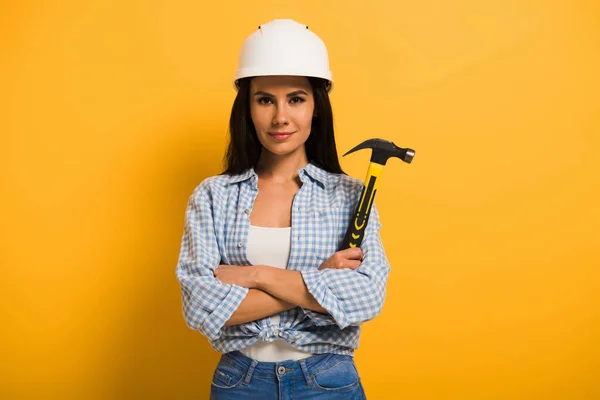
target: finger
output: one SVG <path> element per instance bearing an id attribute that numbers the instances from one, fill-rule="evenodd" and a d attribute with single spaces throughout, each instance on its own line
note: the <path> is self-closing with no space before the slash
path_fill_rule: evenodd
<path id="1" fill-rule="evenodd" d="M 318 267 L 318 270 L 322 270 L 330 268 L 335 268 L 335 267 L 332 262 L 331 262 L 328 260 L 324 262 Z"/>
<path id="2" fill-rule="evenodd" d="M 357 268 L 361 265 L 361 261 L 357 260 L 351 260 L 347 259 L 337 263 L 330 265 L 329 265 L 324 268 L 339 269 L 337 270 L 347 269 L 351 269 L 353 270 Z"/>
<path id="3" fill-rule="evenodd" d="M 361 259 L 363 255 L 361 248 L 357 247 L 353 248 L 350 248 L 343 250 L 340 252 L 343 257 L 349 259 Z"/>

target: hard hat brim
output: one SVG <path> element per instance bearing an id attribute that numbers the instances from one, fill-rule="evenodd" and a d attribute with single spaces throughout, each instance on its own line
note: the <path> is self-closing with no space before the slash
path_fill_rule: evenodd
<path id="1" fill-rule="evenodd" d="M 325 77 L 318 74 L 293 73 L 271 73 L 259 72 L 255 71 L 255 73 L 243 74 L 236 74 L 236 77 L 233 82 L 234 89 L 237 91 L 239 88 L 238 84 L 239 80 L 246 78 L 250 78 L 262 76 L 298 76 L 318 78 L 326 80 L 328 83 L 327 88 L 327 92 L 330 93 L 333 89 L 334 85 L 334 81 L 329 77 Z"/>

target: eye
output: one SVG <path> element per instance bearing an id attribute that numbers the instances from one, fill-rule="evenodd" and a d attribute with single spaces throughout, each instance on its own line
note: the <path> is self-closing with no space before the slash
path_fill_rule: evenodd
<path id="1" fill-rule="evenodd" d="M 262 105 L 271 104 L 272 102 L 272 100 L 268 97 L 262 97 L 258 99 L 258 103 Z"/>
<path id="2" fill-rule="evenodd" d="M 305 101 L 306 100 L 300 97 L 294 97 L 290 99 L 290 103 L 292 104 L 296 104 L 301 103 Z"/>

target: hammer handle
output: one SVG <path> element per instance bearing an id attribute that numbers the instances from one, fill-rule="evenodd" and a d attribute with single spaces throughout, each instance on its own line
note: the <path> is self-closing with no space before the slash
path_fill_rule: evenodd
<path id="1" fill-rule="evenodd" d="M 379 179 L 385 166 L 375 162 L 370 162 L 369 167 L 360 199 L 352 220 L 348 228 L 340 250 L 342 250 L 353 247 L 360 247 L 363 240 L 365 231 L 367 226 L 371 208 L 373 203 L 377 188 Z"/>

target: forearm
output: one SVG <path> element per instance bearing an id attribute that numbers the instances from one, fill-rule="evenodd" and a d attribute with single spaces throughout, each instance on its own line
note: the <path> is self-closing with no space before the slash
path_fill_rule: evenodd
<path id="1" fill-rule="evenodd" d="M 240 305 L 225 324 L 225 326 L 235 325 L 249 322 L 264 318 L 296 307 L 295 305 L 279 298 L 275 297 L 270 294 L 258 289 L 250 289 L 247 295 Z"/>
<path id="2" fill-rule="evenodd" d="M 301 307 L 328 315 L 328 311 L 322 307 L 308 290 L 300 272 L 265 266 L 258 266 L 257 283 L 258 288 L 277 298 Z"/>

